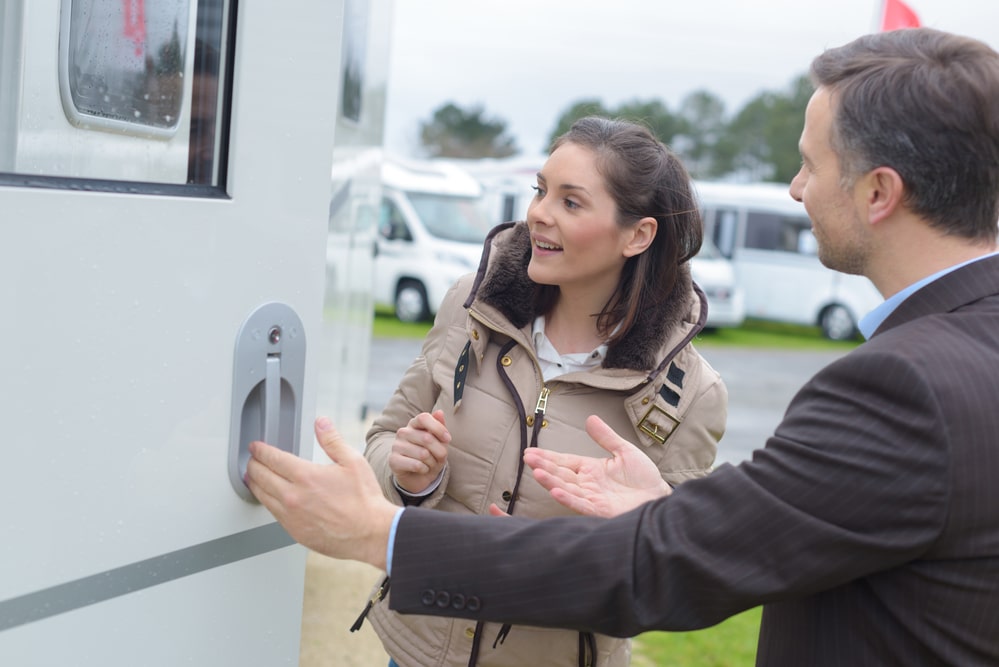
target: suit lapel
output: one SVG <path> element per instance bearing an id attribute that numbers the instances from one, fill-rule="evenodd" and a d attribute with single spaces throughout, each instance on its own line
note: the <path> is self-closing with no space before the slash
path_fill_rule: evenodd
<path id="1" fill-rule="evenodd" d="M 999 294 L 999 255 L 973 262 L 938 279 L 918 290 L 903 301 L 875 332 L 872 337 L 923 316 L 951 311 L 988 296 Z"/>

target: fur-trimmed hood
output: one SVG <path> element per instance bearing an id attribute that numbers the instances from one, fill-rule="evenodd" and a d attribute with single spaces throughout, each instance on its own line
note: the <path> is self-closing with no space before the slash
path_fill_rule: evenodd
<path id="1" fill-rule="evenodd" d="M 526 221 L 498 225 L 488 234 L 474 284 L 464 304 L 467 309 L 477 300 L 498 310 L 518 329 L 532 322 L 537 314 L 533 309 L 533 295 L 536 284 L 528 277 L 527 268 L 531 255 L 530 233 Z M 670 295 L 654 307 L 640 312 L 632 329 L 626 336 L 609 347 L 604 363 L 604 368 L 621 368 L 637 370 L 648 370 L 658 367 L 661 363 L 666 345 L 674 338 L 681 324 L 687 323 L 694 327 L 684 339 L 683 345 L 703 329 L 706 312 L 706 304 L 703 294 L 692 281 L 688 264 L 681 265 L 678 278 Z"/>

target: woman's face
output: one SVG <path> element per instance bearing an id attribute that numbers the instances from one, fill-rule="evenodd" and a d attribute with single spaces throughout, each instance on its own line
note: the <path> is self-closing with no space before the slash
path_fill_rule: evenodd
<path id="1" fill-rule="evenodd" d="M 559 286 L 562 290 L 580 288 L 591 291 L 594 297 L 607 299 L 616 287 L 627 257 L 625 249 L 632 234 L 617 224 L 617 206 L 606 188 L 604 179 L 597 169 L 595 155 L 590 149 L 566 142 L 552 153 L 538 174 L 536 194 L 528 207 L 527 218 L 531 233 L 532 255 L 528 268 L 529 277 L 537 283 Z"/>

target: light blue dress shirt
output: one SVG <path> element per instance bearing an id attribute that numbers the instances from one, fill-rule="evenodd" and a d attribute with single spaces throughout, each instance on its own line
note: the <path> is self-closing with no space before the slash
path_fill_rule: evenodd
<path id="1" fill-rule="evenodd" d="M 869 339 L 878 328 L 894 311 L 903 301 L 916 291 L 949 273 L 971 263 L 999 254 L 999 252 L 994 252 L 947 268 L 929 276 L 907 287 L 889 298 L 861 319 L 857 327 L 865 339 Z"/>

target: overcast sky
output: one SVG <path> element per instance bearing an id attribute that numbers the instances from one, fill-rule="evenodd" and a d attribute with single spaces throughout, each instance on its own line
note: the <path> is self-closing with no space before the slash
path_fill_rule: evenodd
<path id="1" fill-rule="evenodd" d="M 881 12 L 879 0 L 395 0 L 389 76 L 386 145 L 391 151 L 414 156 L 419 149 L 418 126 L 448 100 L 466 108 L 480 103 L 488 115 L 503 119 L 525 155 L 542 153 L 548 136 L 562 112 L 579 99 L 595 97 L 612 107 L 629 100 L 661 99 L 673 111 L 688 93 L 704 88 L 722 98 L 731 114 L 762 90 L 785 90 L 793 78 L 806 72 L 811 59 L 827 47 L 835 47 L 876 29 Z M 907 0 L 924 25 L 976 37 L 999 49 L 999 0 Z"/>

